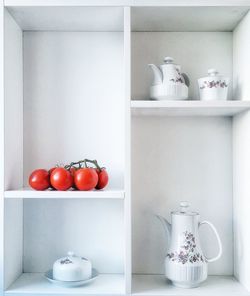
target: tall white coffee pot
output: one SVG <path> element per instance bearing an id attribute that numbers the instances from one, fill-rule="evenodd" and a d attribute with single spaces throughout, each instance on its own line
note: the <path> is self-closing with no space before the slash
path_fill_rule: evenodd
<path id="1" fill-rule="evenodd" d="M 207 278 L 207 264 L 218 260 L 222 254 L 222 244 L 218 233 L 213 224 L 207 221 L 199 222 L 199 213 L 188 211 L 189 204 L 186 202 L 181 202 L 179 211 L 171 212 L 171 225 L 165 218 L 158 216 L 164 227 L 168 240 L 168 249 L 165 261 L 165 276 L 176 286 L 184 288 L 191 288 L 196 287 Z M 199 230 L 200 226 L 206 224 L 214 231 L 219 247 L 218 254 L 213 258 L 207 258 L 202 252 L 199 239 Z"/>

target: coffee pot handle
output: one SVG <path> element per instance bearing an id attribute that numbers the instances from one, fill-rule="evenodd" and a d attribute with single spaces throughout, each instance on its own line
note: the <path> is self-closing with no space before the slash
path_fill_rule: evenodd
<path id="1" fill-rule="evenodd" d="M 206 224 L 213 230 L 216 237 L 218 243 L 219 249 L 217 256 L 216 256 L 213 258 L 208 258 L 205 256 L 206 259 L 208 263 L 213 262 L 217 260 L 221 257 L 223 251 L 222 250 L 222 244 L 218 233 L 215 227 L 211 222 L 207 221 L 203 221 L 199 223 L 199 228 L 202 225 Z"/>

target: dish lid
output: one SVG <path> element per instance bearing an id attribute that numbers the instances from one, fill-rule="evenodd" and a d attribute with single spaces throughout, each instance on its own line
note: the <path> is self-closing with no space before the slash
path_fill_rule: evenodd
<path id="1" fill-rule="evenodd" d="M 70 251 L 67 254 L 67 256 L 59 259 L 55 261 L 54 266 L 54 268 L 58 268 L 59 266 L 70 267 L 72 268 L 73 266 L 76 267 L 83 266 L 87 263 L 89 263 L 91 262 L 87 259 L 86 258 L 75 255 L 74 252 Z"/>
<path id="2" fill-rule="evenodd" d="M 211 68 L 212 69 L 208 69 L 208 76 L 201 78 L 202 79 L 209 79 L 217 77 L 218 78 L 227 78 L 223 75 L 219 74 L 219 71 L 217 69 Z"/>
<path id="3" fill-rule="evenodd" d="M 178 211 L 174 211 L 170 213 L 173 215 L 179 215 L 190 216 L 194 216 L 199 215 L 199 213 L 191 211 L 188 211 L 189 205 L 190 204 L 186 201 L 181 201 L 180 204 L 180 210 Z"/>

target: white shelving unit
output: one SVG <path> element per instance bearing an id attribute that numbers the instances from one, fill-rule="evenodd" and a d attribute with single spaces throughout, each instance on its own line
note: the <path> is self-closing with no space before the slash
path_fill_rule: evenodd
<path id="1" fill-rule="evenodd" d="M 17 190 L 13 190 L 5 191 L 4 196 L 6 198 L 52 198 L 56 199 L 67 198 L 78 198 L 103 199 L 107 198 L 114 199 L 124 199 L 124 191 L 114 190 L 105 190 L 83 191 L 72 190 L 66 191 L 56 191 L 52 190 L 40 191 L 35 191 L 29 188 L 22 188 L 24 189 Z"/>
<path id="2" fill-rule="evenodd" d="M 249 199 L 250 153 L 250 98 L 249 69 L 250 0 L 220 0 L 207 1 L 140 0 L 0 0 L 0 107 L 0 190 L 1 194 L 0 213 L 0 295 L 41 295 L 96 295 L 182 296 L 186 295 L 215 296 L 227 295 L 250 296 L 249 270 L 250 266 Z M 164 277 L 164 258 L 166 251 L 166 242 L 162 229 L 154 215 L 159 213 L 169 219 L 171 211 L 177 208 L 180 200 L 188 200 L 201 217 L 214 223 L 219 231 L 223 246 L 223 255 L 220 260 L 209 265 L 209 279 L 196 290 L 175 289 Z M 27 179 L 32 170 L 38 168 L 52 168 L 55 164 L 75 161 L 84 157 L 96 159 L 109 171 L 110 183 L 106 190 L 82 192 L 72 190 L 64 192 L 54 191 L 34 191 L 28 188 Z M 189 101 L 149 101 L 149 89 L 152 79 L 147 63 L 161 64 L 164 56 L 172 56 L 190 78 Z M 52 267 L 53 262 L 70 250 L 89 258 L 101 275 L 92 284 L 74 289 L 66 289 L 52 285 L 43 276 L 44 272 Z M 198 101 L 197 79 L 205 75 L 208 68 L 213 67 L 231 78 L 228 101 Z M 211 234 L 201 232 L 201 239 L 205 254 L 214 256 L 214 238 Z"/>
<path id="3" fill-rule="evenodd" d="M 72 289 L 55 286 L 51 285 L 45 278 L 43 274 L 39 273 L 25 273 L 20 276 L 20 278 L 6 291 L 6 295 L 21 295 L 19 294 L 28 295 L 33 295 L 31 294 L 47 296 L 48 295 L 86 295 L 108 295 L 113 296 L 124 295 L 124 284 L 125 284 L 123 275 L 114 274 L 104 274 L 100 275 L 96 281 L 92 285 L 88 285 L 85 287 L 79 287 Z"/>
<path id="4" fill-rule="evenodd" d="M 239 295 L 246 296 L 250 294 L 241 286 L 235 278 L 228 276 L 209 276 L 206 282 L 199 287 L 191 290 L 187 289 L 183 289 L 177 288 L 172 285 L 168 282 L 164 276 L 160 275 L 134 275 L 134 295 L 147 296 L 151 296 L 176 295 L 181 296 L 190 295 L 194 296 L 199 295 L 199 296 L 222 295 L 229 295 L 227 296 L 235 295 Z"/>
<path id="5" fill-rule="evenodd" d="M 150 116 L 233 116 L 239 113 L 246 111 L 250 109 L 250 101 L 194 101 L 154 101 L 150 100 L 146 101 L 141 101 L 135 100 L 131 102 L 132 114 L 136 116 L 143 116 L 141 115 Z"/>

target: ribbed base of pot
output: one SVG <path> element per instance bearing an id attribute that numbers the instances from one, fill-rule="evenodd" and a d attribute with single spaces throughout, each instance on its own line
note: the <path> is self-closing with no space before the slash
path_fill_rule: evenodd
<path id="1" fill-rule="evenodd" d="M 199 287 L 201 283 L 200 282 L 196 283 L 190 283 L 192 284 L 178 282 L 172 281 L 172 284 L 177 287 L 179 288 L 183 288 L 188 289 Z"/>
<path id="2" fill-rule="evenodd" d="M 166 83 L 164 84 L 154 85 L 150 87 L 150 95 L 151 99 L 160 100 L 186 100 L 188 97 L 188 88 L 185 84 L 177 83 Z"/>
<path id="3" fill-rule="evenodd" d="M 194 266 L 190 264 L 185 265 L 177 263 L 172 263 L 172 262 L 166 265 L 166 272 L 165 274 L 168 279 L 173 282 L 174 285 L 178 287 L 185 288 L 192 288 L 196 287 L 205 280 L 206 280 L 207 276 L 207 265 L 204 263 L 200 265 L 196 265 Z"/>

